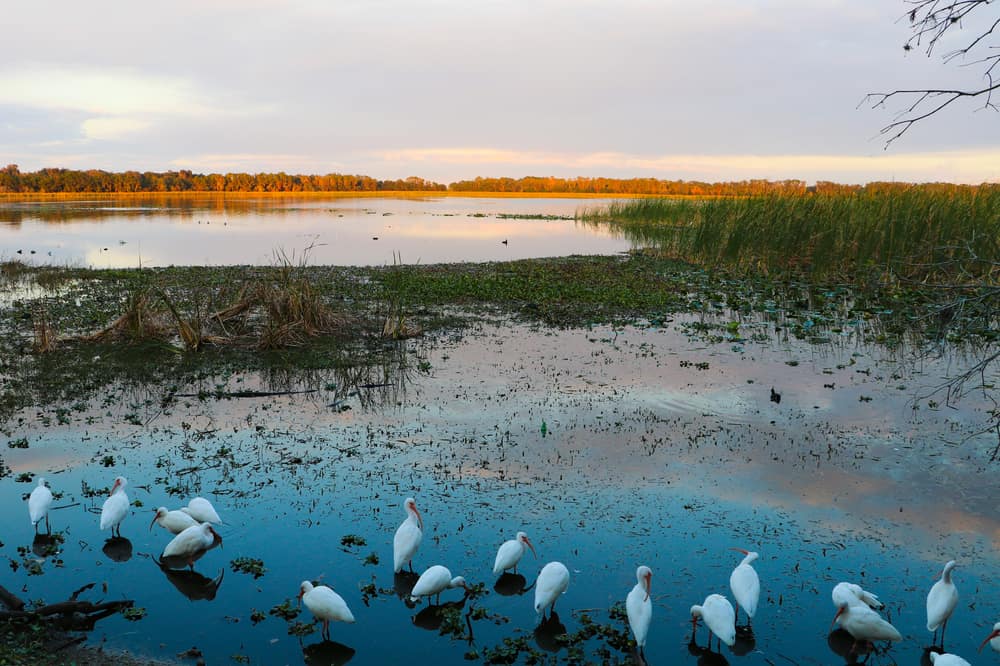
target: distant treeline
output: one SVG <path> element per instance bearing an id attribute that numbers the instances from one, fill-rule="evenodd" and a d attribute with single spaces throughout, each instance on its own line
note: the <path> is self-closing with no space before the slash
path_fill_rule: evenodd
<path id="1" fill-rule="evenodd" d="M 329 174 L 323 175 L 291 175 L 284 173 L 257 173 L 196 174 L 188 170 L 156 172 L 85 170 L 47 168 L 32 172 L 22 172 L 12 163 L 0 171 L 0 193 L 38 193 L 197 192 L 338 192 L 429 191 L 624 195 L 713 196 L 794 195 L 814 192 L 832 194 L 856 192 L 896 191 L 912 187 L 909 183 L 870 183 L 864 186 L 821 181 L 812 186 L 796 179 L 772 181 L 760 179 L 716 183 L 646 178 L 634 179 L 530 177 L 518 178 L 480 178 L 460 181 L 446 185 L 416 177 L 393 180 L 380 180 L 364 175 Z M 920 187 L 940 191 L 953 191 L 970 187 L 946 183 L 930 183 Z"/>
<path id="2" fill-rule="evenodd" d="M 447 186 L 415 177 L 396 180 L 379 180 L 363 175 L 330 174 L 324 175 L 291 175 L 284 173 L 258 173 L 196 174 L 188 170 L 161 172 L 109 172 L 101 170 L 82 171 L 58 168 L 47 168 L 32 172 L 21 172 L 17 165 L 9 165 L 0 172 L 0 193 L 43 193 L 76 192 L 99 193 L 128 192 L 361 192 L 374 191 L 445 191 Z"/>

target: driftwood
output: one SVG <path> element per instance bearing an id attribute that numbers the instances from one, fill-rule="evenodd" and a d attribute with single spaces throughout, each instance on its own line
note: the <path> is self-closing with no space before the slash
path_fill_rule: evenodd
<path id="1" fill-rule="evenodd" d="M 95 603 L 78 599 L 79 594 L 94 587 L 93 582 L 75 591 L 68 600 L 47 605 L 31 610 L 24 610 L 25 603 L 12 593 L 0 586 L 0 601 L 8 610 L 0 610 L 0 622 L 23 621 L 42 621 L 54 623 L 64 630 L 85 631 L 92 630 L 97 621 L 134 605 L 133 600 L 120 600 Z"/>
<path id="2" fill-rule="evenodd" d="M 0 584 L 0 603 L 9 610 L 15 611 L 19 611 L 23 609 L 25 603 L 16 596 Z"/>

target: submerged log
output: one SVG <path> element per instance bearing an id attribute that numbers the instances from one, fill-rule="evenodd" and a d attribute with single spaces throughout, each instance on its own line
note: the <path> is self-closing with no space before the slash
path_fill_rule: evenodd
<path id="1" fill-rule="evenodd" d="M 25 603 L 11 592 L 0 586 L 0 600 L 7 610 L 0 610 L 0 622 L 21 621 L 25 622 L 38 621 L 50 622 L 58 625 L 62 630 L 88 631 L 94 628 L 96 621 L 114 614 L 134 605 L 134 600 L 119 600 L 95 603 L 76 599 L 80 593 L 95 586 L 93 582 L 75 591 L 68 600 L 46 605 L 30 610 L 24 610 Z"/>

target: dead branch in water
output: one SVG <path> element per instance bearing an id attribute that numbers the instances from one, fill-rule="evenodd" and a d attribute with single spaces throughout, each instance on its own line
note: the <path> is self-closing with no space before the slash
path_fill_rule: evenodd
<path id="1" fill-rule="evenodd" d="M 46 605 L 30 610 L 24 610 L 25 602 L 0 585 L 0 601 L 8 610 L 0 610 L 0 622 L 50 622 L 58 624 L 59 628 L 64 630 L 85 631 L 93 629 L 96 621 L 114 614 L 134 605 L 134 600 L 119 600 L 95 603 L 77 598 L 80 593 L 94 587 L 93 582 L 75 591 L 68 600 Z"/>

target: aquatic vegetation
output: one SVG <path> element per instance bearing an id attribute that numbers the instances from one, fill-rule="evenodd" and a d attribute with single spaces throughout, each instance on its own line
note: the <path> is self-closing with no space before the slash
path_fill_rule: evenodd
<path id="1" fill-rule="evenodd" d="M 267 571 L 262 560 L 257 558 L 245 557 L 239 557 L 231 560 L 230 565 L 231 569 L 235 572 L 250 574 L 255 579 L 262 577 Z"/>
<path id="2" fill-rule="evenodd" d="M 665 255 L 711 267 L 733 267 L 745 272 L 762 271 L 770 273 L 795 272 L 828 279 L 849 279 L 856 284 L 890 275 L 898 279 L 962 278 L 966 281 L 995 279 L 1000 269 L 1000 187 L 992 185 L 943 189 L 916 186 L 889 190 L 795 196 L 773 195 L 717 199 L 637 199 L 613 202 L 606 207 L 582 211 L 580 219 L 593 223 L 609 223 L 637 243 L 654 247 Z"/>

